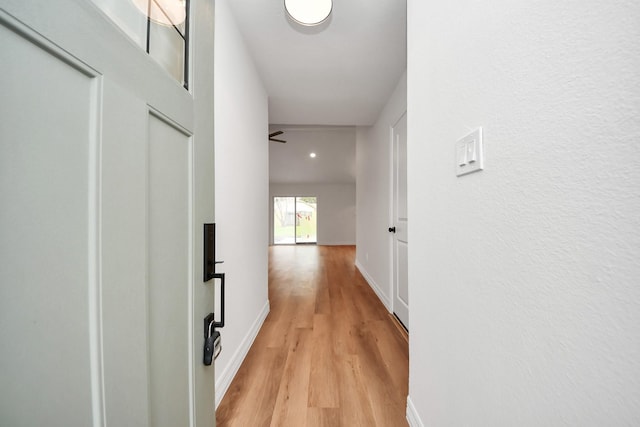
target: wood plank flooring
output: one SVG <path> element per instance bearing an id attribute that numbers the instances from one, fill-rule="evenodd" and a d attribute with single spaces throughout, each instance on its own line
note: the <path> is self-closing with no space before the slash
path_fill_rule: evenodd
<path id="1" fill-rule="evenodd" d="M 271 311 L 218 409 L 216 414 L 218 427 L 303 426 L 349 426 L 407 426 L 405 415 L 408 390 L 408 342 L 377 297 L 354 266 L 355 248 L 351 246 L 314 246 L 274 246 L 269 249 L 269 294 Z"/>

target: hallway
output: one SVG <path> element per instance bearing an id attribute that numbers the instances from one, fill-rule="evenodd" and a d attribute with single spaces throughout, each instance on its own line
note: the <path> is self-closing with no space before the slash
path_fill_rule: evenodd
<path id="1" fill-rule="evenodd" d="M 252 347 L 217 410 L 217 427 L 234 426 L 405 426 L 406 399 L 408 388 L 408 344 L 385 308 L 354 266 L 355 246 L 274 246 L 269 248 L 269 297 L 271 310 Z"/>

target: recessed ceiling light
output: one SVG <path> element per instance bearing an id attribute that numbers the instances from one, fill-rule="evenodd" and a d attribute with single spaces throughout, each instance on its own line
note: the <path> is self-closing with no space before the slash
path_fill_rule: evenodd
<path id="1" fill-rule="evenodd" d="M 312 158 L 315 158 L 316 157 L 316 153 L 315 152 L 311 152 L 309 156 Z"/>

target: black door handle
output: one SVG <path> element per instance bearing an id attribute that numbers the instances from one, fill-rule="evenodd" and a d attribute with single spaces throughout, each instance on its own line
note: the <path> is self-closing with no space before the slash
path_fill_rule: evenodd
<path id="1" fill-rule="evenodd" d="M 396 228 L 395 226 L 394 227 L 390 227 L 389 226 L 388 231 L 394 233 L 396 232 Z"/>
<path id="2" fill-rule="evenodd" d="M 220 308 L 220 322 L 213 321 L 213 326 L 216 328 L 221 328 L 225 326 L 225 273 L 214 273 L 213 277 L 221 280 L 221 288 L 220 297 L 221 301 Z"/>

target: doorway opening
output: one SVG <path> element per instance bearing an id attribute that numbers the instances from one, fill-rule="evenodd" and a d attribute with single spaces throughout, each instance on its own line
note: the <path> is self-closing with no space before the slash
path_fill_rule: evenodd
<path id="1" fill-rule="evenodd" d="M 273 216 L 274 220 L 273 229 L 274 244 L 313 244 L 317 243 L 317 198 L 313 196 L 297 196 L 293 197 L 273 197 Z"/>

